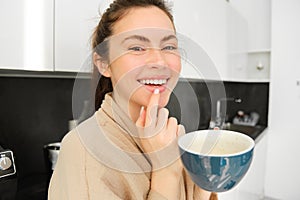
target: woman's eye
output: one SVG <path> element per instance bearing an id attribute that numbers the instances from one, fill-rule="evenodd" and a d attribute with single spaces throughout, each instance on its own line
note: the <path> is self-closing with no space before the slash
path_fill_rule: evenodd
<path id="1" fill-rule="evenodd" d="M 166 46 L 161 49 L 164 50 L 169 50 L 169 51 L 173 50 L 177 50 L 177 47 L 176 46 L 168 45 L 170 46 Z"/>
<path id="2" fill-rule="evenodd" d="M 144 51 L 147 49 L 137 46 L 133 46 L 135 47 L 131 47 L 127 50 L 134 51 Z"/>

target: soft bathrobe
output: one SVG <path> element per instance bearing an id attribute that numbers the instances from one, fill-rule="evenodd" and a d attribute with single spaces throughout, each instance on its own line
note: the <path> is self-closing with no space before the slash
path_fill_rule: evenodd
<path id="1" fill-rule="evenodd" d="M 166 198 L 150 189 L 151 165 L 147 158 L 143 153 L 135 137 L 135 125 L 114 101 L 111 94 L 107 94 L 100 109 L 90 118 L 68 133 L 62 141 L 58 160 L 49 185 L 48 200 L 140 200 L 146 199 L 161 200 Z M 199 199 L 203 191 L 193 183 L 184 170 L 180 182 L 180 200 L 186 200 Z M 212 193 L 209 200 L 217 200 L 216 194 Z M 168 158 L 165 163 L 168 164 Z"/>

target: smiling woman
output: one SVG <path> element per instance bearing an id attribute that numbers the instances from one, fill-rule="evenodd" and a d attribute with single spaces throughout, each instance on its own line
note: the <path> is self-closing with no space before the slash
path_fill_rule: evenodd
<path id="1" fill-rule="evenodd" d="M 177 123 L 176 119 L 168 116 L 168 111 L 165 107 L 177 82 L 181 68 L 181 60 L 178 48 L 178 43 L 171 15 L 163 0 L 115 0 L 103 15 L 93 35 L 93 56 L 94 72 L 96 84 L 95 101 L 96 112 L 92 117 L 82 123 L 78 127 L 67 134 L 62 141 L 59 157 L 49 187 L 49 200 L 56 199 L 171 199 L 189 200 L 196 199 L 204 200 L 217 199 L 216 195 L 202 189 L 195 185 L 184 170 L 180 160 L 177 145 L 177 138 L 185 132 L 183 126 Z"/>

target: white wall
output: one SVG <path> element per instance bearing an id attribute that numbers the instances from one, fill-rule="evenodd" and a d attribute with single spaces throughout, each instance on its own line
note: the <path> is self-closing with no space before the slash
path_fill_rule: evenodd
<path id="1" fill-rule="evenodd" d="M 300 84 L 297 85 L 297 82 L 300 78 L 300 25 L 299 21 L 300 17 L 300 0 L 272 0 L 272 28 L 271 33 L 272 37 L 271 42 L 272 49 L 271 60 L 271 73 L 270 96 L 269 119 L 269 134 L 265 191 L 266 196 L 287 200 L 300 198 L 300 145 L 300 131 L 299 127 L 300 121 Z"/>

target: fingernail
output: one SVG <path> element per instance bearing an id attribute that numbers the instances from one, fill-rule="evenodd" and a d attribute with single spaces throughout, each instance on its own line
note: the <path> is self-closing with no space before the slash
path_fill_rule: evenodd
<path id="1" fill-rule="evenodd" d="M 160 92 L 158 88 L 157 88 L 155 89 L 154 90 L 154 94 L 159 94 L 159 92 Z"/>
<path id="2" fill-rule="evenodd" d="M 141 116 L 144 110 L 144 106 L 142 106 L 140 112 L 140 116 Z"/>

